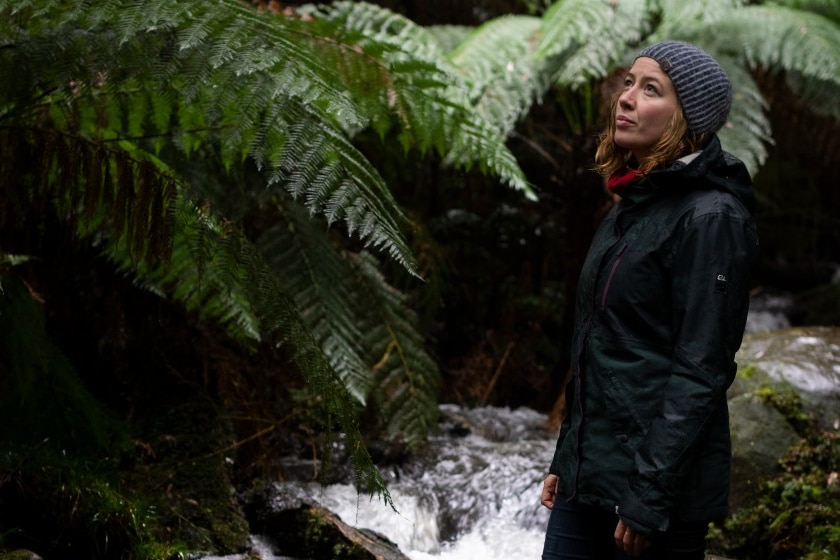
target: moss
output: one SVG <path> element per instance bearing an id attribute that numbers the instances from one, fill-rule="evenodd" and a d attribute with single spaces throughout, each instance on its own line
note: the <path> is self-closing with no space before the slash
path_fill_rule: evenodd
<path id="1" fill-rule="evenodd" d="M 801 398 L 794 388 L 785 383 L 775 383 L 773 384 L 762 384 L 755 392 L 756 396 L 768 405 L 779 411 L 785 418 L 798 435 L 805 437 L 814 429 L 815 422 L 812 416 L 805 412 L 802 407 Z"/>
<path id="2" fill-rule="evenodd" d="M 0 458 L 0 548 L 28 548 L 46 557 L 81 557 L 95 559 L 146 560 L 181 557 L 192 551 L 212 551 L 226 554 L 243 550 L 247 544 L 249 527 L 234 498 L 225 454 L 219 451 L 230 447 L 230 430 L 207 401 L 185 399 L 178 407 L 166 402 L 166 411 L 156 411 L 135 448 L 109 458 L 74 457 L 48 442 L 27 446 L 6 447 Z"/>
<path id="3" fill-rule="evenodd" d="M 150 415 L 148 422 L 138 428 L 137 436 L 143 441 L 143 453 L 125 478 L 133 493 L 145 497 L 155 512 L 151 529 L 159 542 L 184 542 L 183 546 L 191 550 L 210 550 L 226 554 L 244 550 L 250 531 L 244 516 L 235 499 L 224 449 L 228 448 L 232 439 L 230 427 L 223 421 L 210 401 L 180 395 L 176 397 L 178 404 L 163 400 L 161 409 Z"/>
<path id="4" fill-rule="evenodd" d="M 336 536 L 337 528 L 328 521 L 315 513 L 307 517 L 304 535 L 308 552 L 315 558 L 327 557 L 336 560 L 365 560 L 371 557 L 369 553 L 351 541 Z"/>
<path id="5" fill-rule="evenodd" d="M 780 462 L 782 474 L 764 484 L 757 506 L 738 511 L 720 527 L 714 527 L 710 535 L 710 548 L 740 560 L 801 559 L 839 560 L 840 556 L 830 551 L 840 551 L 840 483 L 836 474 L 840 471 L 840 433 L 812 433 L 800 443 L 794 446 Z"/>
<path id="6" fill-rule="evenodd" d="M 744 366 L 740 366 L 738 370 L 737 375 L 742 377 L 746 379 L 750 379 L 754 377 L 758 369 L 753 365 L 748 365 Z"/>
<path id="7" fill-rule="evenodd" d="M 32 551 L 20 549 L 21 550 L 14 550 L 7 552 L 0 552 L 0 560 L 33 560 L 33 553 Z M 0 545 L 2 542 L 0 540 Z"/>
<path id="8" fill-rule="evenodd" d="M 0 458 L 0 528 L 4 532 L 3 546 L 9 549 L 28 548 L 46 557 L 60 556 L 111 559 L 124 558 L 125 551 L 129 551 L 144 538 L 144 520 L 147 514 L 119 490 L 109 464 L 102 465 L 70 457 L 51 448 L 44 446 L 31 449 L 8 449 Z"/>

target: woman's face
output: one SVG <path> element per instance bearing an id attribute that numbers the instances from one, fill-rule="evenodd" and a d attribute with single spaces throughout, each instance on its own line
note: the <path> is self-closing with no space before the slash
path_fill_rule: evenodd
<path id="1" fill-rule="evenodd" d="M 648 57 L 639 57 L 634 63 L 625 78 L 623 90 L 617 101 L 614 140 L 617 145 L 630 151 L 640 164 L 651 152 L 653 147 L 668 128 L 675 113 L 682 110 L 671 80 L 662 70 L 658 62 Z"/>

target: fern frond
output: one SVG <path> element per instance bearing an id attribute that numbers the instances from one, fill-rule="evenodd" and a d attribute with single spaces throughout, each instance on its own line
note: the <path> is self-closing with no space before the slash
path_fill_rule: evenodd
<path id="1" fill-rule="evenodd" d="M 543 17 L 543 31 L 536 56 L 556 58 L 553 81 L 560 86 L 575 89 L 591 81 L 603 78 L 615 64 L 622 60 L 630 47 L 635 46 L 649 29 L 651 16 L 649 3 L 643 0 L 609 1 L 566 0 L 552 5 Z"/>
<path id="2" fill-rule="evenodd" d="M 3 191 L 4 204 L 0 205 L 0 225 L 26 218 L 31 209 L 50 205 L 61 219 L 68 223 L 83 236 L 106 232 L 127 245 L 133 259 L 155 262 L 168 260 L 168 243 L 171 233 L 165 213 L 175 194 L 175 178 L 146 155 L 127 143 L 115 146 L 53 131 L 0 127 L 0 142 L 4 156 L 0 162 L 0 187 Z"/>
<path id="3" fill-rule="evenodd" d="M 199 206 L 182 194 L 174 201 L 170 210 L 173 232 L 171 260 L 163 267 L 133 259 L 125 244 L 117 240 L 105 244 L 104 251 L 117 267 L 136 278 L 136 283 L 142 288 L 165 297 L 173 297 L 202 320 L 222 326 L 232 338 L 247 348 L 253 349 L 263 336 L 262 329 L 253 305 L 246 281 L 248 272 L 237 259 L 241 241 L 216 218 L 211 215 L 209 208 Z"/>
<path id="4" fill-rule="evenodd" d="M 516 160 L 505 144 L 505 137 L 498 133 L 494 127 L 479 117 L 475 122 L 463 123 L 459 130 L 459 134 L 453 138 L 453 145 L 446 155 L 444 163 L 448 165 L 469 169 L 475 165 L 483 173 L 490 173 L 500 178 L 502 182 L 523 193 L 528 199 L 533 200 L 537 199 L 534 189 L 523 173 Z"/>
<path id="5" fill-rule="evenodd" d="M 280 184 L 314 214 L 323 214 L 330 224 L 341 220 L 346 223 L 349 234 L 357 233 L 368 245 L 382 249 L 410 271 L 414 270 L 413 258 L 401 232 L 406 220 L 378 172 L 341 132 L 324 125 L 323 117 L 295 99 L 289 99 L 267 109 L 251 142 L 251 155 L 258 164 L 270 167 L 268 185 Z"/>
<path id="6" fill-rule="evenodd" d="M 740 49 L 747 64 L 753 67 L 761 67 L 771 71 L 785 71 L 791 78 L 788 82 L 792 90 L 811 103 L 814 109 L 840 119 L 840 99 L 836 94 L 840 81 L 840 26 L 820 15 L 777 6 L 747 6 L 734 12 L 723 21 L 716 23 L 723 42 L 733 50 Z"/>
<path id="7" fill-rule="evenodd" d="M 468 95 L 470 104 L 502 135 L 507 135 L 549 87 L 548 79 L 542 62 L 534 58 L 533 51 L 540 25 L 540 19 L 526 16 L 507 16 L 493 19 L 479 27 L 454 49 L 448 56 L 464 75 L 469 86 Z"/>
<path id="8" fill-rule="evenodd" d="M 293 360 L 306 378 L 307 385 L 320 401 L 330 418 L 336 418 L 346 438 L 347 446 L 354 469 L 356 488 L 372 495 L 377 495 L 393 508 L 393 502 L 381 474 L 374 464 L 362 436 L 355 400 L 337 373 L 330 366 L 321 348 L 297 311 L 292 300 L 286 296 L 277 277 L 256 250 L 251 245 L 243 245 L 242 261 L 250 266 L 248 284 L 257 288 L 254 292 L 255 307 L 259 310 L 259 317 L 265 331 L 272 334 L 277 343 L 289 343 L 294 350 Z"/>
<path id="9" fill-rule="evenodd" d="M 744 0 L 699 0 L 688 2 L 677 0 L 659 0 L 659 9 L 656 14 L 657 24 L 653 34 L 646 41 L 650 43 L 662 40 L 694 36 L 702 42 L 712 40 L 716 32 L 709 35 L 696 33 L 698 28 L 711 31 L 716 23 L 724 20 L 735 11 L 741 8 L 744 4 Z"/>
<path id="10" fill-rule="evenodd" d="M 231 0 L 212 7 L 201 2 L 165 3 L 130 3 L 110 1 L 97 6 L 101 27 L 83 31 L 71 26 L 84 24 L 89 13 L 75 3 L 75 18 L 66 29 L 48 29 L 38 38 L 18 34 L 15 47 L 0 54 L 0 75 L 8 75 L 37 61 L 57 60 L 71 63 L 40 66 L 28 89 L 43 83 L 55 85 L 51 117 L 62 127 L 82 126 L 83 133 L 99 136 L 131 135 L 168 136 L 188 154 L 207 141 L 218 139 L 224 147 L 225 165 L 238 164 L 247 153 L 271 169 L 268 184 L 278 181 L 293 192 L 304 185 L 311 212 L 324 211 L 328 199 L 332 200 L 330 218 L 344 220 L 351 233 L 358 232 L 371 246 L 382 248 L 411 271 L 412 258 L 400 229 L 406 222 L 380 175 L 350 143 L 343 130 L 360 127 L 367 120 L 348 97 L 333 70 L 300 44 L 301 23 L 265 17 Z M 289 177 L 305 178 L 312 168 L 294 176 L 298 169 L 321 166 L 326 161 L 338 162 L 329 183 L 323 181 L 312 188 L 299 181 L 282 182 Z M 307 132 L 290 138 L 286 131 L 295 129 Z M 341 196 L 331 196 L 340 188 Z"/>
<path id="11" fill-rule="evenodd" d="M 837 24 L 840 24 L 840 4 L 834 0 L 776 0 L 775 3 L 792 9 L 810 12 L 820 15 L 832 21 Z"/>
<path id="12" fill-rule="evenodd" d="M 381 59 L 393 61 L 397 58 L 427 60 L 435 60 L 445 53 L 440 45 L 432 36 L 427 28 L 423 28 L 404 16 L 372 3 L 342 0 L 333 3 L 328 7 L 319 8 L 316 13 L 332 21 L 341 21 L 344 29 L 359 32 L 364 39 L 362 45 L 372 47 L 378 43 L 385 54 Z M 385 44 L 395 48 L 385 50 Z"/>
<path id="13" fill-rule="evenodd" d="M 393 437 L 403 437 L 412 444 L 422 441 L 435 426 L 439 375 L 436 365 L 425 350 L 423 337 L 418 333 L 415 319 L 403 296 L 385 281 L 370 254 L 357 255 L 340 252 L 318 224 L 302 213 L 298 207 L 282 200 L 274 200 L 283 219 L 261 236 L 257 246 L 268 262 L 284 292 L 291 294 L 302 319 L 323 351 L 325 357 L 356 399 L 363 403 L 374 403 Z M 404 391 L 415 396 L 410 401 L 400 397 Z"/>
<path id="14" fill-rule="evenodd" d="M 562 0 L 552 5 L 543 16 L 543 30 L 537 50 L 537 57 L 560 57 L 564 59 L 577 51 L 582 55 L 586 48 L 596 49 L 597 53 L 593 53 L 588 62 L 592 65 L 589 76 L 601 77 L 605 74 L 604 68 L 608 67 L 612 56 L 626 52 L 627 45 L 636 44 L 649 27 L 649 11 L 648 2 L 641 0 L 625 0 L 618 2 L 607 0 Z M 585 68 L 585 64 L 576 64 L 581 68 Z"/>
<path id="15" fill-rule="evenodd" d="M 328 21 L 343 32 L 339 37 L 341 49 L 331 48 L 331 44 L 322 44 L 316 47 L 322 55 L 335 58 L 341 79 L 354 99 L 376 100 L 365 106 L 371 111 L 371 125 L 382 137 L 392 127 L 397 130 L 397 136 L 404 147 L 417 149 L 422 153 L 433 149 L 439 153 L 445 151 L 449 139 L 459 120 L 469 117 L 458 112 L 454 103 L 447 95 L 455 77 L 447 67 L 444 55 L 431 33 L 404 17 L 379 6 L 362 2 L 337 2 L 328 6 L 318 7 L 312 14 L 316 21 Z"/>
<path id="16" fill-rule="evenodd" d="M 400 123 L 399 138 L 405 148 L 417 147 L 421 150 L 433 148 L 442 155 L 447 164 L 465 168 L 476 166 L 484 173 L 499 177 L 503 182 L 533 198 L 532 188 L 505 144 L 505 135 L 492 132 L 498 126 L 469 103 L 470 86 L 458 67 L 450 62 L 430 31 L 383 8 L 362 2 L 338 2 L 319 11 L 321 17 L 328 18 L 361 35 L 359 46 L 374 59 L 369 63 L 383 67 L 386 80 L 382 88 L 388 106 Z M 477 141 L 474 134 L 486 135 L 484 139 Z"/>
<path id="17" fill-rule="evenodd" d="M 390 436 L 403 438 L 410 446 L 419 443 L 437 428 L 437 406 L 440 376 L 437 366 L 425 350 L 424 341 L 415 328 L 416 317 L 408 306 L 404 296 L 386 283 L 378 268 L 376 261 L 370 254 L 362 253 L 355 259 L 360 287 L 356 292 L 362 294 L 360 304 L 370 310 L 363 326 L 366 346 L 370 349 L 375 362 L 373 368 L 375 383 L 371 391 L 370 399 L 377 403 L 379 410 Z"/>
<path id="18" fill-rule="evenodd" d="M 755 175 L 768 156 L 766 145 L 772 143 L 772 133 L 771 126 L 766 114 L 766 102 L 757 84 L 746 67 L 736 58 L 724 55 L 716 55 L 717 60 L 721 63 L 733 84 L 733 102 L 727 123 L 718 133 L 723 147 L 744 162 L 751 175 Z"/>
<path id="19" fill-rule="evenodd" d="M 323 225 L 302 212 L 300 207 L 281 197 L 277 197 L 273 202 L 278 218 L 277 223 L 265 231 L 256 242 L 256 246 L 276 276 L 285 293 L 291 294 L 302 319 L 323 351 L 332 368 L 336 371 L 354 398 L 365 404 L 372 382 L 370 367 L 361 356 L 366 351 L 362 344 L 363 336 L 358 324 L 358 317 L 367 311 L 355 304 L 352 269 L 329 237 Z"/>
<path id="20" fill-rule="evenodd" d="M 425 28 L 428 32 L 436 41 L 444 53 L 448 53 L 452 51 L 470 35 L 476 30 L 473 26 L 453 25 L 433 25 Z"/>

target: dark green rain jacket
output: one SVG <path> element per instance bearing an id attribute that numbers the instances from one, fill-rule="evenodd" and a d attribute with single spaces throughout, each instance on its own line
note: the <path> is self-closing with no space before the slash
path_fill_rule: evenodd
<path id="1" fill-rule="evenodd" d="M 558 497 L 614 510 L 634 529 L 647 534 L 667 530 L 671 519 L 712 521 L 727 513 L 731 452 L 726 392 L 736 373 L 735 355 L 742 341 L 749 304 L 749 272 L 758 251 L 757 235 L 751 215 L 755 203 L 751 180 L 743 163 L 722 150 L 717 136 L 701 152 L 657 170 L 629 185 L 602 223 L 593 240 L 579 280 L 572 348 L 572 378 L 566 389 L 567 409 L 550 472 L 559 475 Z"/>

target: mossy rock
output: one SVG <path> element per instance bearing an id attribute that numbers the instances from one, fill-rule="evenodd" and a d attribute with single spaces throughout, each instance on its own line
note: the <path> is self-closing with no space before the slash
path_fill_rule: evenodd
<path id="1" fill-rule="evenodd" d="M 0 560 L 42 560 L 41 556 L 40 556 L 29 550 L 19 549 L 6 552 L 0 552 Z"/>
<path id="2" fill-rule="evenodd" d="M 757 501 L 764 483 L 780 473 L 779 461 L 793 445 L 800 441 L 800 437 L 783 414 L 761 398 L 753 394 L 743 394 L 729 400 L 732 443 L 732 476 L 730 494 L 730 509 L 735 510 L 754 505 Z"/>
<path id="3" fill-rule="evenodd" d="M 792 447 L 815 430 L 834 429 L 840 404 L 840 329 L 814 327 L 785 329 L 748 335 L 736 357 L 740 366 L 734 382 L 728 393 L 733 449 L 733 468 L 731 502 L 733 511 L 755 505 L 764 483 L 781 473 L 779 462 Z"/>
<path id="4" fill-rule="evenodd" d="M 236 498 L 230 478 L 230 466 L 224 449 L 232 447 L 233 433 L 212 402 L 192 395 L 186 395 L 174 403 L 167 403 L 155 414 L 145 414 L 150 419 L 140 430 L 144 456 L 126 476 L 134 494 L 150 502 L 157 512 L 155 523 L 159 538 L 163 541 L 179 541 L 188 550 L 209 551 L 220 554 L 238 553 L 247 548 L 250 529 Z"/>
<path id="5" fill-rule="evenodd" d="M 746 335 L 736 358 L 740 368 L 729 393 L 730 397 L 770 389 L 783 396 L 792 391 L 801 402 L 801 411 L 811 416 L 819 429 L 838 429 L 840 425 L 840 328 L 826 327 L 799 327 Z"/>
<path id="6" fill-rule="evenodd" d="M 353 527 L 342 521 L 339 517 L 311 499 L 298 489 L 273 485 L 248 495 L 246 508 L 254 532 L 267 536 L 277 543 L 278 549 L 275 553 L 285 556 L 305 558 L 329 558 L 333 560 L 410 560 L 399 549 L 397 545 L 375 531 Z"/>

